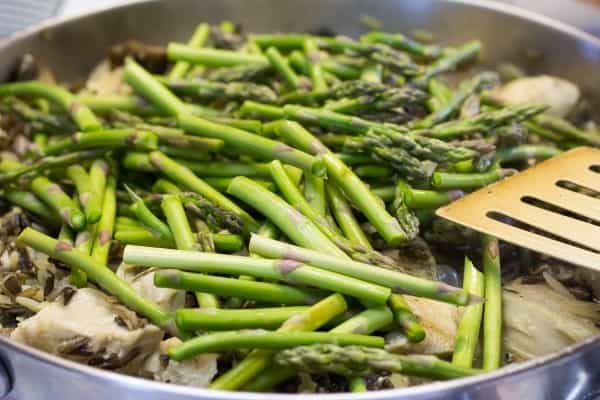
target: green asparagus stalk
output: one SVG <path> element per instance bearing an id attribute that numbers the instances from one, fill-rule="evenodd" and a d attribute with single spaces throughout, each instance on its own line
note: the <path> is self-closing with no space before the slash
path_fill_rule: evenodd
<path id="1" fill-rule="evenodd" d="M 270 47 L 265 51 L 265 55 L 268 59 L 272 66 L 284 81 L 288 89 L 293 90 L 297 90 L 300 85 L 300 80 L 294 71 L 290 66 L 288 62 L 281 54 L 276 47 Z"/>
<path id="2" fill-rule="evenodd" d="M 321 269 L 295 261 L 283 259 L 271 260 L 249 257 L 206 253 L 134 246 L 127 246 L 122 259 L 128 263 L 159 268 L 173 268 L 202 273 L 217 273 L 231 275 L 246 275 L 294 284 L 300 283 L 326 290 L 342 293 L 375 304 L 385 304 L 390 294 L 390 289 L 345 275 Z"/>
<path id="3" fill-rule="evenodd" d="M 155 78 L 175 93 L 186 96 L 191 96 L 203 100 L 222 100 L 237 101 L 252 100 L 260 102 L 271 103 L 275 101 L 277 96 L 269 86 L 245 82 L 228 82 L 228 83 L 205 80 L 196 78 L 192 80 L 169 80 L 159 76 Z"/>
<path id="4" fill-rule="evenodd" d="M 335 184 L 328 184 L 326 187 L 328 202 L 333 215 L 340 228 L 344 235 L 353 246 L 359 246 L 368 250 L 372 250 L 370 243 L 362 229 L 355 218 L 352 209 L 341 192 Z"/>
<path id="5" fill-rule="evenodd" d="M 365 310 L 332 329 L 329 333 L 335 333 L 339 334 L 350 333 L 360 334 L 364 335 L 372 333 L 392 323 L 393 319 L 391 311 L 386 307 L 378 307 Z M 248 391 L 260 391 L 262 392 L 270 390 L 275 386 L 293 376 L 295 372 L 294 368 L 275 365 L 269 367 L 246 386 L 243 388 Z"/>
<path id="6" fill-rule="evenodd" d="M 472 365 L 479 338 L 483 312 L 483 304 L 469 307 L 463 310 L 461 320 L 458 327 L 455 342 L 455 346 L 452 361 L 453 364 L 463 367 L 470 368 Z M 464 264 L 463 285 L 463 289 L 468 292 L 483 297 L 484 295 L 484 276 L 477 270 L 469 259 L 465 258 Z"/>
<path id="7" fill-rule="evenodd" d="M 56 104 L 65 111 L 68 112 L 73 120 L 82 131 L 91 131 L 99 129 L 103 126 L 90 109 L 81 103 L 68 91 L 58 86 L 38 81 L 24 81 L 22 82 L 6 83 L 0 85 L 0 97 L 11 96 L 23 96 L 46 99 Z"/>
<path id="8" fill-rule="evenodd" d="M 327 209 L 325 193 L 325 180 L 310 173 L 306 173 L 304 180 L 304 195 L 307 201 L 310 206 L 318 215 L 323 216 L 327 216 Z"/>
<path id="9" fill-rule="evenodd" d="M 89 278 L 105 290 L 119 299 L 123 304 L 147 318 L 153 323 L 174 335 L 178 335 L 173 318 L 152 302 L 143 298 L 124 281 L 115 275 L 110 269 L 96 261 L 86 254 L 76 250 L 67 242 L 56 240 L 31 228 L 26 228 L 19 236 L 17 241 L 51 257 L 59 260 L 73 267 L 77 267 L 83 270 Z"/>
<path id="10" fill-rule="evenodd" d="M 219 352 L 227 350 L 249 348 L 279 350 L 297 346 L 303 346 L 321 343 L 329 343 L 341 346 L 353 345 L 382 348 L 384 344 L 383 337 L 352 334 L 321 332 L 271 332 L 263 330 L 250 330 L 246 331 L 230 331 L 213 333 L 196 337 L 173 348 L 169 351 L 170 358 L 179 361 L 187 360 L 199 354 L 209 352 Z"/>
<path id="11" fill-rule="evenodd" d="M 416 126 L 423 127 L 430 127 L 446 120 L 459 111 L 462 105 L 470 95 L 482 93 L 481 91 L 489 89 L 498 84 L 499 78 L 496 73 L 488 72 L 483 72 L 468 80 L 462 83 L 449 101 L 437 111 L 423 120 L 418 122 Z"/>
<path id="12" fill-rule="evenodd" d="M 60 221 L 61 219 L 57 213 L 47 205 L 40 200 L 37 196 L 30 192 L 12 189 L 5 189 L 2 195 L 5 199 L 40 218 L 45 224 L 51 228 L 55 228 L 60 226 Z"/>
<path id="13" fill-rule="evenodd" d="M 408 52 L 416 56 L 428 59 L 434 59 L 440 57 L 442 54 L 442 50 L 440 47 L 433 45 L 426 45 L 398 33 L 389 33 L 376 31 L 372 31 L 361 37 L 361 41 L 365 43 L 378 43 L 387 45 L 394 48 Z"/>
<path id="14" fill-rule="evenodd" d="M 460 64 L 477 56 L 480 51 L 482 46 L 481 42 L 476 40 L 468 42 L 457 48 L 446 51 L 444 55 L 431 64 L 427 66 L 420 77 L 418 82 L 422 82 L 425 84 L 433 77 L 441 73 L 455 69 Z"/>
<path id="15" fill-rule="evenodd" d="M 86 221 L 85 214 L 82 212 L 77 203 L 72 200 L 68 195 L 64 193 L 60 186 L 43 176 L 38 176 L 31 181 L 30 188 L 34 194 L 53 209 L 60 216 L 62 220 L 72 228 L 77 231 L 83 230 L 86 225 Z"/>
<path id="16" fill-rule="evenodd" d="M 42 172 L 46 170 L 52 170 L 82 162 L 89 159 L 97 157 L 107 150 L 103 149 L 102 150 L 82 151 L 59 156 L 46 156 L 26 166 L 15 162 L 10 162 L 10 166 L 6 165 L 9 164 L 3 160 L 4 167 L 0 167 L 0 184 L 6 184 L 16 180 L 26 175 L 31 175 Z"/>
<path id="17" fill-rule="evenodd" d="M 287 307 L 278 307 L 246 309 L 179 309 L 176 313 L 176 320 L 178 328 L 188 331 L 205 330 L 218 331 L 223 331 L 239 329 L 277 329 L 289 318 L 307 310 L 309 306 L 291 306 Z"/>
<path id="18" fill-rule="evenodd" d="M 323 70 L 321 64 L 321 58 L 318 47 L 317 42 L 312 38 L 307 36 L 304 40 L 303 46 L 306 56 L 309 61 L 308 68 L 309 75 L 312 83 L 312 89 L 317 91 L 321 90 L 325 90 L 327 88 L 327 84 L 323 75 Z"/>
<path id="19" fill-rule="evenodd" d="M 69 137 L 49 142 L 45 149 L 45 154 L 52 155 L 73 151 L 98 148 L 110 148 L 127 147 L 142 150 L 153 150 L 157 149 L 158 139 L 154 133 L 145 131 L 140 131 L 132 129 L 116 129 L 114 130 L 100 130 L 92 132 L 79 132 Z"/>
<path id="20" fill-rule="evenodd" d="M 485 370 L 492 370 L 500 367 L 502 358 L 502 296 L 500 255 L 497 239 L 487 235 L 483 235 L 482 239 L 483 255 L 483 266 L 485 301 L 483 319 L 483 353 L 482 368 Z"/>
<path id="21" fill-rule="evenodd" d="M 194 32 L 187 45 L 193 47 L 200 48 L 204 46 L 208 40 L 210 35 L 210 27 L 207 23 L 202 23 L 197 26 Z M 191 69 L 191 65 L 184 61 L 179 61 L 173 66 L 168 75 L 169 79 L 180 79 L 184 78 Z"/>
<path id="22" fill-rule="evenodd" d="M 184 61 L 196 65 L 203 65 L 211 67 L 227 67 L 251 64 L 267 64 L 268 60 L 264 56 L 260 55 L 225 50 L 202 48 L 196 48 L 176 43 L 170 43 L 167 48 L 167 55 L 170 60 L 179 61 Z"/>
<path id="23" fill-rule="evenodd" d="M 512 175 L 517 171 L 510 169 L 503 169 L 495 168 L 487 172 L 481 173 L 464 173 L 438 172 L 434 172 L 430 181 L 431 186 L 436 189 L 470 189 L 482 187 L 511 175 Z"/>
<path id="24" fill-rule="evenodd" d="M 412 188 L 409 184 L 402 180 L 398 180 L 397 187 L 397 195 L 401 196 L 404 203 L 411 209 L 435 209 L 447 204 L 463 196 L 464 192 L 460 190 L 452 190 L 444 192 L 440 192 L 431 190 L 424 190 Z"/>
<path id="25" fill-rule="evenodd" d="M 78 199 L 83 208 L 86 218 L 87 224 L 94 224 L 99 221 L 102 214 L 102 197 L 97 196 L 89 175 L 81 165 L 71 165 L 66 169 L 67 175 L 73 182 L 77 189 Z"/>
<path id="26" fill-rule="evenodd" d="M 301 34 L 254 34 L 250 36 L 250 39 L 263 49 L 267 49 L 273 47 L 282 50 L 287 50 L 300 49 L 304 46 L 305 35 Z"/>
<path id="27" fill-rule="evenodd" d="M 586 132 L 579 129 L 564 119 L 546 114 L 542 114 L 535 117 L 535 122 L 542 127 L 558 133 L 569 139 L 572 139 L 593 146 L 600 146 L 600 135 Z"/>
<path id="28" fill-rule="evenodd" d="M 283 366 L 291 366 L 298 370 L 314 373 L 330 372 L 347 376 L 357 375 L 366 376 L 381 371 L 394 372 L 412 376 L 417 376 L 440 380 L 450 379 L 471 376 L 482 372 L 481 370 L 457 366 L 433 356 L 409 355 L 405 356 L 393 354 L 381 349 L 355 346 L 342 347 L 328 344 L 320 344 L 309 346 L 302 346 L 281 351 L 275 357 L 275 362 Z"/>
<path id="29" fill-rule="evenodd" d="M 394 199 L 395 195 L 396 188 L 393 186 L 382 186 L 380 187 L 375 187 L 371 189 L 371 192 L 385 203 L 389 203 L 390 202 Z"/>
<path id="30" fill-rule="evenodd" d="M 226 193 L 229 186 L 234 178 L 232 177 L 205 177 L 204 180 L 205 182 L 217 190 L 222 193 Z M 271 180 L 253 179 L 255 183 L 260 185 L 273 193 L 277 190 L 277 186 Z"/>
<path id="31" fill-rule="evenodd" d="M 291 259 L 323 269 L 335 272 L 390 288 L 397 293 L 404 293 L 419 297 L 423 297 L 458 305 L 466 305 L 472 302 L 481 301 L 477 297 L 469 298 L 469 294 L 462 289 L 447 285 L 441 282 L 431 281 L 395 271 L 360 262 L 350 261 L 334 256 L 252 234 L 249 247 L 250 252 L 271 259 Z"/>
<path id="32" fill-rule="evenodd" d="M 147 100 L 156 106 L 159 110 L 167 115 L 172 116 L 187 113 L 188 109 L 184 103 L 159 82 L 146 70 L 132 59 L 128 57 L 125 61 L 125 66 L 123 75 L 123 79 Z"/>
<path id="33" fill-rule="evenodd" d="M 150 247 L 171 248 L 176 248 L 174 240 L 158 238 L 150 230 L 119 226 L 115 234 L 115 239 L 123 244 L 127 244 Z M 244 246 L 244 242 L 241 236 L 233 234 L 212 234 L 211 236 L 214 243 L 214 248 L 217 252 L 232 253 L 241 250 Z M 201 241 L 197 233 L 195 236 L 197 242 Z"/>
<path id="34" fill-rule="evenodd" d="M 161 203 L 161 207 L 166 218 L 169 228 L 172 233 L 177 249 L 182 250 L 199 250 L 199 245 L 191 229 L 180 196 L 173 194 L 163 196 Z M 201 308 L 219 308 L 219 301 L 217 297 L 208 293 L 197 292 L 195 293 L 198 304 Z"/>
<path id="35" fill-rule="evenodd" d="M 102 265 L 107 265 L 109 256 L 114 229 L 116 214 L 116 176 L 110 175 L 107 180 L 103 197 L 102 210 L 102 215 L 97 225 L 93 244 L 91 252 L 91 258 L 98 263 Z"/>
<path id="36" fill-rule="evenodd" d="M 144 226 L 148 228 L 157 236 L 162 239 L 167 239 L 172 240 L 173 238 L 172 232 L 170 231 L 169 226 L 153 214 L 151 210 L 148 208 L 143 199 L 127 186 L 125 186 L 132 201 L 131 209 L 136 216 L 136 217 Z"/>
<path id="37" fill-rule="evenodd" d="M 179 196 L 171 194 L 172 195 L 166 195 L 162 198 L 161 207 L 167 221 L 169 229 L 171 232 L 177 248 L 181 250 L 198 250 L 198 244 L 189 224 L 183 205 Z"/>
<path id="38" fill-rule="evenodd" d="M 354 173 L 331 153 L 321 155 L 327 167 L 328 175 L 336 185 L 343 189 L 344 193 L 367 218 L 373 225 L 384 239 L 391 246 L 397 246 L 407 238 L 407 235 L 397 220 L 387 212 L 380 202 Z"/>
<path id="39" fill-rule="evenodd" d="M 346 257 L 345 253 L 340 250 L 312 221 L 282 199 L 249 179 L 244 177 L 238 177 L 233 180 L 228 189 L 228 193 L 240 199 L 264 215 L 292 240 L 299 245 L 309 248 L 335 254 L 341 257 Z"/>
<path id="40" fill-rule="evenodd" d="M 500 163 L 509 163 L 521 161 L 526 161 L 531 159 L 542 160 L 553 157 L 561 153 L 559 149 L 553 146 L 541 145 L 520 145 L 520 146 L 502 149 L 498 152 L 497 157 Z"/>
<path id="41" fill-rule="evenodd" d="M 279 142 L 256 135 L 237 129 L 213 123 L 209 121 L 196 117 L 188 115 L 182 115 L 178 118 L 179 126 L 190 133 L 223 140 L 228 148 L 239 153 L 270 160 L 278 159 L 285 163 L 292 165 L 320 176 L 324 175 L 324 169 L 322 163 L 317 158 Z"/>
<path id="42" fill-rule="evenodd" d="M 248 231 L 255 231 L 258 227 L 258 223 L 249 214 L 198 177 L 188 168 L 179 164 L 163 154 L 159 152 L 151 152 L 150 157 L 152 164 L 166 176 L 178 184 L 190 190 L 203 196 L 207 199 L 223 209 L 231 212 L 241 218 L 244 223 L 245 227 Z"/>
<path id="43" fill-rule="evenodd" d="M 285 117 L 283 109 L 279 107 L 267 104 L 262 104 L 257 102 L 246 100 L 242 105 L 238 111 L 240 116 L 244 118 L 255 118 L 261 120 L 266 120 L 268 121 L 281 119 Z"/>
<path id="44" fill-rule="evenodd" d="M 254 300 L 273 304 L 302 305 L 313 304 L 322 296 L 322 292 L 303 288 L 299 288 L 278 284 L 237 279 L 185 272 L 174 270 L 160 270 L 155 273 L 154 278 L 154 284 L 158 287 L 162 287 L 209 293 L 220 296 L 235 296 L 244 299 Z"/>
<path id="45" fill-rule="evenodd" d="M 335 316 L 345 311 L 347 307 L 346 303 L 341 295 L 337 294 L 333 294 L 313 306 L 298 316 L 291 317 L 276 331 L 281 333 L 314 331 L 326 323 Z M 229 390 L 234 390 L 242 387 L 252 380 L 256 376 L 269 364 L 273 354 L 271 350 L 262 349 L 253 351 L 240 363 L 235 367 L 212 382 L 210 388 L 214 389 Z"/>

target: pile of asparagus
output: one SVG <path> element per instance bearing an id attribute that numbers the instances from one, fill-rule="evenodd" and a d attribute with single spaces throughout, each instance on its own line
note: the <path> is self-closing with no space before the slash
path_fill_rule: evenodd
<path id="1" fill-rule="evenodd" d="M 269 391 L 301 371 L 338 373 L 347 376 L 352 391 L 366 390 L 364 376 L 383 370 L 443 380 L 480 373 L 473 365 L 481 327 L 483 334 L 482 369 L 499 368 L 501 360 L 501 288 L 498 243 L 494 238 L 483 237 L 482 273 L 466 259 L 462 289 L 399 271 L 393 259 L 374 247 L 385 242 L 383 249 L 393 249 L 415 238 L 434 217 L 435 210 L 468 192 L 510 175 L 524 160 L 547 158 L 574 144 L 589 143 L 589 137 L 565 121 L 541 115 L 544 106 L 506 106 L 487 94 L 500 79 L 494 72 L 471 74 L 453 89 L 440 77 L 476 60 L 482 46 L 477 40 L 451 48 L 421 43 L 400 34 L 370 32 L 358 40 L 297 34 L 242 35 L 226 22 L 215 28 L 201 23 L 187 44 L 171 43 L 166 50 L 172 65 L 164 75 L 153 75 L 132 58 L 125 59 L 123 79 L 132 89 L 132 95 L 76 95 L 57 85 L 34 81 L 1 84 L 2 112 L 20 119 L 31 132 L 32 147 L 25 155 L 4 154 L 0 166 L 2 197 L 37 217 L 43 229 L 24 229 L 17 241 L 71 266 L 71 284 L 82 288 L 92 282 L 165 331 L 185 341 L 168 355 L 179 362 L 204 353 L 246 349 L 245 358 L 211 382 L 214 389 Z M 465 307 L 451 361 L 417 355 L 401 356 L 386 352 L 382 331 L 401 330 L 409 341 L 420 342 L 427 334 L 405 300 L 404 293 Z M 140 295 L 112 272 L 111 250 L 124 245 L 123 263 L 156 268 L 155 286 L 194 292 L 197 306 L 170 314 Z"/>

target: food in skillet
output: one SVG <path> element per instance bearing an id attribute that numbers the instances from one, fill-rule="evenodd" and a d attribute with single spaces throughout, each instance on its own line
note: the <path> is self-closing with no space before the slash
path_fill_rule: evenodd
<path id="1" fill-rule="evenodd" d="M 60 87 L 47 69 L 27 55 L 11 83 L 0 84 L 2 143 L 0 177 L 3 215 L 0 224 L 0 314 L 3 332 L 14 340 L 89 365 L 166 382 L 228 390 L 315 392 L 379 390 L 467 376 L 555 351 L 598 333 L 597 278 L 576 268 L 481 235 L 435 217 L 435 208 L 576 145 L 600 145 L 600 136 L 577 86 L 554 76 L 526 76 L 514 66 L 498 66 L 497 71 L 483 70 L 475 62 L 483 46 L 477 41 L 446 46 L 420 42 L 396 33 L 370 32 L 360 38 L 291 34 L 245 35 L 228 22 L 217 27 L 200 24 L 188 44 L 171 43 L 166 50 L 132 41 L 114 47 L 83 84 Z"/>

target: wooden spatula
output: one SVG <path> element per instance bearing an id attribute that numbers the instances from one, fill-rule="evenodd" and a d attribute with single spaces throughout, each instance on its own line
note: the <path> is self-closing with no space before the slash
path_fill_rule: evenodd
<path id="1" fill-rule="evenodd" d="M 569 262 L 600 271 L 600 149 L 581 147 L 566 152 L 506 179 L 481 189 L 437 210 L 437 215 L 478 231 L 492 235 L 504 240 Z"/>

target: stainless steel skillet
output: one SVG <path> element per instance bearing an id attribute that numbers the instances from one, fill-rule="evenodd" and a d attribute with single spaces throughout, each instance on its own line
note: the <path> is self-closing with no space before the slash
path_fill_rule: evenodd
<path id="1" fill-rule="evenodd" d="M 600 40 L 556 22 L 502 5 L 463 0 L 222 0 L 158 0 L 142 2 L 68 19 L 51 21 L 11 37 L 0 45 L 0 80 L 5 79 L 22 54 L 29 52 L 51 66 L 61 80 L 82 78 L 103 55 L 110 44 L 131 38 L 159 44 L 172 40 L 185 40 L 196 24 L 201 21 L 216 22 L 227 19 L 243 24 L 247 30 L 256 32 L 303 31 L 326 27 L 343 34 L 356 35 L 362 31 L 359 22 L 361 13 L 381 19 L 386 30 L 408 32 L 416 28 L 426 28 L 444 42 L 455 43 L 479 37 L 485 44 L 484 63 L 515 62 L 533 73 L 542 72 L 562 76 L 579 84 L 598 110 L 600 103 Z M 314 398 L 343 399 L 413 400 L 462 399 L 474 400 L 515 399 L 594 399 L 597 389 L 600 396 L 600 353 L 600 337 L 596 337 L 560 353 L 472 378 L 405 389 L 360 394 L 310 395 Z M 0 395 L 12 389 L 11 399 L 26 400 L 33 399 L 90 400 L 103 399 L 249 399 L 283 399 L 291 396 L 201 390 L 146 381 L 83 366 L 17 344 L 0 338 Z"/>

